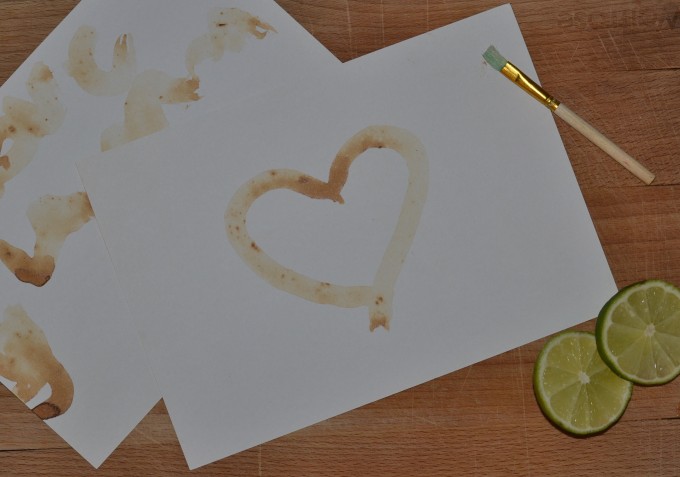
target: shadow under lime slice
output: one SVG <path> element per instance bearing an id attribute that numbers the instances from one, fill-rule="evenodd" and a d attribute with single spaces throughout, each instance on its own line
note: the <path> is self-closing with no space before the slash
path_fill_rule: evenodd
<path id="1" fill-rule="evenodd" d="M 605 430 L 614 424 L 624 412 L 631 397 L 633 385 L 612 372 L 599 356 L 595 337 L 592 333 L 577 331 L 568 331 L 557 335 L 548 341 L 539 355 L 535 364 L 533 377 L 534 391 L 539 405 L 546 417 L 562 430 L 578 435 L 594 434 Z"/>
<path id="2" fill-rule="evenodd" d="M 667 383 L 680 374 L 680 290 L 669 283 L 659 280 L 646 280 L 629 286 L 621 290 L 605 304 L 598 317 L 596 328 L 596 334 L 599 351 L 603 360 L 620 376 L 637 384 L 648 385 L 657 385 Z"/>

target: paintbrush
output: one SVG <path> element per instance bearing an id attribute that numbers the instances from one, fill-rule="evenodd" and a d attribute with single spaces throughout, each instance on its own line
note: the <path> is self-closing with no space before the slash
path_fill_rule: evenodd
<path id="1" fill-rule="evenodd" d="M 508 61 L 498 52 L 494 46 L 490 46 L 482 55 L 487 63 L 516 84 L 562 119 L 613 158 L 646 184 L 648 185 L 656 178 L 651 172 L 571 110 L 566 106 L 550 95 L 514 65 Z"/>

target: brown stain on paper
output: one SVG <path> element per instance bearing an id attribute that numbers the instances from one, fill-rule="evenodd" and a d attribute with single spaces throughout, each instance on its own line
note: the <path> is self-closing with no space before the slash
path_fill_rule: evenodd
<path id="1" fill-rule="evenodd" d="M 74 35 L 69 45 L 68 72 L 84 91 L 96 96 L 111 96 L 127 92 L 123 110 L 123 122 L 108 127 L 100 137 L 100 149 L 105 151 L 157 132 L 167 127 L 168 123 L 162 105 L 196 102 L 201 98 L 197 92 L 200 86 L 200 80 L 195 70 L 197 65 L 205 59 L 210 58 L 217 62 L 227 51 L 240 52 L 248 35 L 261 40 L 271 31 L 276 31 L 273 27 L 247 12 L 234 8 L 214 8 L 208 15 L 209 25 L 208 32 L 193 40 L 185 53 L 185 63 L 190 76 L 175 78 L 164 72 L 150 69 L 137 74 L 136 57 L 131 35 L 127 34 L 119 36 L 114 46 L 112 68 L 108 71 L 101 70 L 95 61 L 96 31 L 90 26 L 81 26 Z"/>
<path id="2" fill-rule="evenodd" d="M 262 21 L 258 17 L 237 8 L 228 8 L 224 9 L 213 8 L 208 15 L 209 25 L 209 32 L 191 41 L 186 53 L 186 68 L 190 75 L 196 76 L 195 67 L 204 60 L 209 58 L 215 61 L 219 61 L 226 51 L 239 52 L 244 46 L 246 37 L 249 35 L 257 39 L 263 39 L 270 32 L 277 32 L 272 26 Z"/>
<path id="3" fill-rule="evenodd" d="M 46 384 L 51 387 L 51 396 L 32 410 L 43 420 L 56 417 L 66 412 L 71 406 L 74 395 L 74 385 L 67 371 L 54 355 L 44 333 L 31 319 L 21 306 L 9 306 L 4 313 L 4 321 L 0 322 L 0 343 L 2 347 L 0 354 L 0 375 L 16 383 L 12 392 L 25 403 L 33 399 Z"/>
<path id="4" fill-rule="evenodd" d="M 101 135 L 101 150 L 105 151 L 159 131 L 167 127 L 168 123 L 162 107 L 163 105 L 184 103 L 196 101 L 201 99 L 197 92 L 199 85 L 199 78 L 174 78 L 163 72 L 156 70 L 147 70 L 136 77 L 133 82 L 124 105 L 124 123 L 116 124 L 106 129 Z"/>
<path id="5" fill-rule="evenodd" d="M 129 89 L 136 75 L 136 56 L 131 36 L 124 34 L 118 37 L 114 45 L 112 59 L 112 68 L 108 72 L 99 68 L 94 57 L 96 42 L 96 32 L 94 28 L 89 26 L 82 26 L 75 33 L 69 45 L 67 69 L 69 74 L 85 92 L 97 96 L 113 96 L 123 93 Z"/>
<path id="6" fill-rule="evenodd" d="M 79 192 L 66 196 L 57 196 L 47 195 L 30 205 L 27 212 L 27 216 L 35 233 L 36 238 L 32 257 L 22 250 L 0 239 L 0 259 L 4 264 L 20 281 L 40 287 L 46 284 L 51 278 L 54 272 L 58 255 L 68 235 L 77 231 L 93 218 L 94 214 L 88 196 L 83 192 Z"/>
<path id="7" fill-rule="evenodd" d="M 345 143 L 337 154 L 331 166 L 328 181 L 323 181 L 295 170 L 287 169 L 269 170 L 258 175 L 239 188 L 230 201 L 225 216 L 226 231 L 230 243 L 247 265 L 258 275 L 273 286 L 287 292 L 316 303 L 331 304 L 341 307 L 354 307 L 365 306 L 369 307 L 370 331 L 380 326 L 388 330 L 392 314 L 393 289 L 419 224 L 421 212 L 427 197 L 429 174 L 428 162 L 424 147 L 418 138 L 407 130 L 391 126 L 369 126 L 356 134 Z M 389 148 L 399 153 L 406 162 L 409 173 L 408 185 L 397 224 L 371 286 L 342 286 L 316 280 L 281 265 L 266 254 L 249 235 L 246 224 L 247 211 L 258 198 L 272 190 L 287 189 L 314 199 L 329 199 L 339 203 L 344 203 L 341 193 L 348 177 L 350 167 L 354 160 L 369 148 Z"/>
<path id="8" fill-rule="evenodd" d="M 3 116 L 0 116 L 0 151 L 7 140 L 12 142 L 6 154 L 0 155 L 0 198 L 3 194 L 5 184 L 23 170 L 34 158 L 41 138 L 54 133 L 62 125 L 65 114 L 65 108 L 59 103 L 58 94 L 58 86 L 53 77 L 52 71 L 43 63 L 37 63 L 32 69 L 26 84 L 31 101 L 27 101 L 10 96 L 3 98 L 2 107 Z"/>

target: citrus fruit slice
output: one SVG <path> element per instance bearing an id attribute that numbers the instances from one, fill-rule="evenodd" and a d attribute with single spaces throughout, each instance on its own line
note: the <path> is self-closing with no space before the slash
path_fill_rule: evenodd
<path id="1" fill-rule="evenodd" d="M 598 354 L 595 336 L 591 333 L 580 331 L 568 331 L 557 335 L 548 341 L 536 360 L 533 377 L 534 390 L 539 406 L 550 421 L 562 430 L 578 435 L 594 434 L 605 430 L 614 424 L 624 412 L 631 397 L 633 387 L 632 383 L 621 378 L 611 371 Z"/>
<path id="2" fill-rule="evenodd" d="M 659 280 L 646 280 L 629 286 L 621 290 L 605 304 L 598 317 L 596 328 L 598 349 L 603 360 L 620 376 L 637 384 L 648 385 L 655 385 L 667 383 L 680 374 L 680 290 L 669 283 Z"/>

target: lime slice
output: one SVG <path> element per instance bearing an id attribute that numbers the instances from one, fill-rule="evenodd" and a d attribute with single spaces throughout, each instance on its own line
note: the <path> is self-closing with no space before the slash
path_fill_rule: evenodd
<path id="1" fill-rule="evenodd" d="M 666 384 L 680 374 L 680 290 L 669 283 L 659 280 L 647 280 L 629 286 L 621 290 L 605 304 L 598 317 L 596 328 L 598 349 L 604 361 L 620 376 L 637 384 L 648 385 Z"/>
<path id="2" fill-rule="evenodd" d="M 535 364 L 533 377 L 534 391 L 539 405 L 546 417 L 558 427 L 563 430 L 576 435 L 586 435 L 601 432 L 613 425 L 624 412 L 631 397 L 633 385 L 612 372 L 599 356 L 595 336 L 591 333 L 579 331 L 568 331 L 557 335 L 548 341 L 539 355 Z"/>

